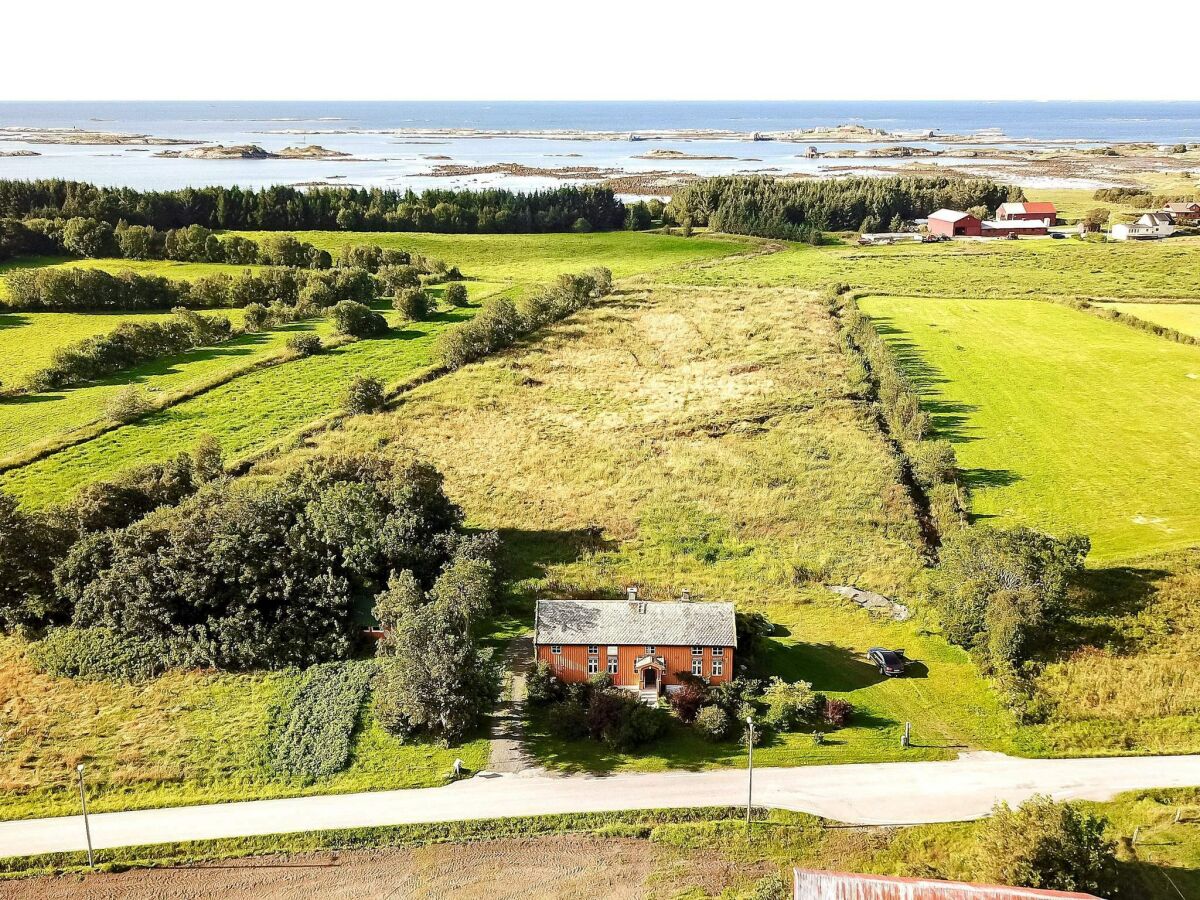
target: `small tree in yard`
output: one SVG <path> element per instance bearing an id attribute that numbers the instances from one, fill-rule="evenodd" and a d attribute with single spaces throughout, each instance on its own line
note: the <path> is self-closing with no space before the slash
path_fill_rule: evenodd
<path id="1" fill-rule="evenodd" d="M 1034 796 L 1015 811 L 1004 803 L 997 804 L 990 817 L 980 827 L 974 854 L 976 878 L 992 883 L 1071 892 L 1085 892 L 1108 896 L 1116 881 L 1114 846 L 1104 835 L 1107 823 L 1105 819 L 1082 811 L 1072 804 L 1060 804 L 1045 796 Z"/>
<path id="2" fill-rule="evenodd" d="M 690 723 L 694 721 L 701 708 L 708 698 L 707 686 L 700 680 L 689 675 L 679 689 L 669 694 L 669 700 L 672 708 L 678 718 L 685 723 Z"/>
<path id="3" fill-rule="evenodd" d="M 1100 230 L 1104 224 L 1108 223 L 1110 216 L 1110 210 L 1103 208 L 1097 208 L 1089 211 L 1082 217 L 1082 222 L 1086 230 L 1090 232 L 1095 232 Z"/>
<path id="4" fill-rule="evenodd" d="M 789 683 L 776 676 L 771 678 L 762 694 L 760 700 L 768 707 L 764 719 L 767 725 L 778 731 L 792 731 L 813 719 L 823 703 L 822 696 L 813 691 L 811 684 L 801 681 Z"/>
<path id="5" fill-rule="evenodd" d="M 363 376 L 358 376 L 349 384 L 343 399 L 343 408 L 346 413 L 353 415 L 361 415 L 374 413 L 382 410 L 385 404 L 385 397 L 382 382 L 377 379 Z"/>

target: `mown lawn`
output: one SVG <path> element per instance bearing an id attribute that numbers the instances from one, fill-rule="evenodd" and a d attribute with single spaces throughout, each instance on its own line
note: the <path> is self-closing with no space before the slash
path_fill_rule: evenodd
<path id="1" fill-rule="evenodd" d="M 474 314 L 478 306 L 440 313 L 428 322 L 402 323 L 399 314 L 388 312 L 394 328 L 386 337 L 348 343 L 316 355 L 252 371 L 190 399 L 0 476 L 0 486 L 27 504 L 40 505 L 74 493 L 81 486 L 140 463 L 159 460 L 193 447 L 203 434 L 214 434 L 231 460 L 260 450 L 302 425 L 338 409 L 345 386 L 357 375 L 371 375 L 390 385 L 433 363 L 437 335 Z M 472 283 L 476 296 L 494 291 L 496 286 Z"/>
<path id="2" fill-rule="evenodd" d="M 78 797 L 73 768 L 80 762 L 86 765 L 90 809 L 95 812 L 279 796 L 427 786 L 447 783 L 456 756 L 477 771 L 487 762 L 488 740 L 480 738 L 449 749 L 423 743 L 404 745 L 387 735 L 366 709 L 355 735 L 351 761 L 344 771 L 315 783 L 275 773 L 267 762 L 270 713 L 300 674 L 295 671 L 247 674 L 177 672 L 140 684 L 74 681 L 39 674 L 29 663 L 18 638 L 0 640 L 0 724 L 6 737 L 0 748 L 0 819 L 77 814 Z"/>
<path id="3" fill-rule="evenodd" d="M 860 302 L 920 387 L 939 433 L 955 443 L 959 461 L 972 488 L 972 513 L 983 524 L 1036 526 L 1054 532 L 1079 531 L 1093 538 L 1093 561 L 1108 561 L 1193 544 L 1200 535 L 1200 348 L 1178 344 L 1056 304 L 1033 301 L 940 300 L 872 296 Z"/>
<path id="4" fill-rule="evenodd" d="M 1174 329 L 1182 333 L 1200 338 L 1200 303 L 1153 303 L 1113 302 L 1098 305 L 1118 310 L 1146 321 Z"/>
<path id="5" fill-rule="evenodd" d="M 1075 240 L 1030 239 L 1017 241 L 967 242 L 865 248 L 843 245 L 816 248 L 791 244 L 784 252 L 734 261 L 726 265 L 691 269 L 667 275 L 668 280 L 678 283 L 737 287 L 742 285 L 811 287 L 840 282 L 879 294 L 906 296 L 985 297 L 1084 296 L 1138 299 L 1151 298 L 1186 299 L 1200 297 L 1200 237 L 1145 243 L 1094 243 Z"/>

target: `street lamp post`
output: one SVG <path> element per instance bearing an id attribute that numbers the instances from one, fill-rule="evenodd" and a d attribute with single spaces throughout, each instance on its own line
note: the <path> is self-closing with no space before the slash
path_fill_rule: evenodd
<path id="1" fill-rule="evenodd" d="M 753 719 L 747 715 L 746 721 L 748 728 L 748 786 L 746 816 L 746 829 L 747 837 L 749 837 L 751 824 L 752 804 L 753 762 L 754 734 L 754 726 Z"/>
<path id="2" fill-rule="evenodd" d="M 94 857 L 90 829 L 84 784 L 84 764 L 78 764 L 77 769 L 79 790 L 81 802 L 87 845 L 87 852 L 89 868 L 94 868 Z"/>

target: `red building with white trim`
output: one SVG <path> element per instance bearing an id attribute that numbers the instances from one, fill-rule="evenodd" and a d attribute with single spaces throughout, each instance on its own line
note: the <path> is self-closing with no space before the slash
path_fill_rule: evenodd
<path id="1" fill-rule="evenodd" d="M 981 235 L 981 220 L 970 214 L 965 212 L 946 209 L 939 209 L 928 217 L 927 226 L 930 233 L 936 235 L 949 238 L 961 236 L 976 237 Z"/>
<path id="2" fill-rule="evenodd" d="M 1057 211 L 1054 203 L 1037 201 L 1038 202 L 1008 202 L 1001 204 L 997 211 L 996 220 L 1001 221 L 1040 221 L 1045 220 L 1049 226 L 1057 224 Z"/>

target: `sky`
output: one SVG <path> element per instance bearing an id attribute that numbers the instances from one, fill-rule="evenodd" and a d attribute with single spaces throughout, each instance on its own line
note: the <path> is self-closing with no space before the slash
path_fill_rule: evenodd
<path id="1" fill-rule="evenodd" d="M 423 0 L 419 2 L 204 0 L 197 2 L 22 0 L 5 5 L 0 27 L 0 100 L 886 100 L 890 99 L 1039 100 L 1200 100 L 1200 0 L 1152 0 L 1148 2 L 1023 0 L 983 3 L 966 0 L 768 0 L 713 3 L 702 0 L 573 0 Z"/>

